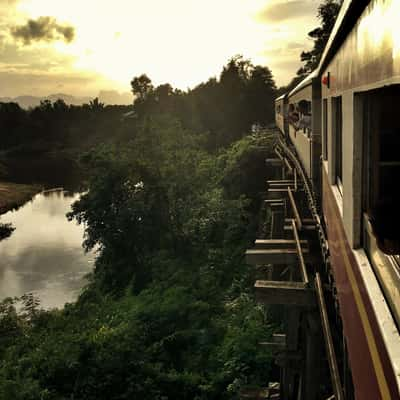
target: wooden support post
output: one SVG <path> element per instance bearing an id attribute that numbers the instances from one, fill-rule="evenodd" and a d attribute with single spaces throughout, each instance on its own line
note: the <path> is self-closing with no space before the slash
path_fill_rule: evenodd
<path id="1" fill-rule="evenodd" d="M 303 377 L 304 375 L 303 398 L 311 400 L 319 400 L 318 393 L 319 385 L 321 377 L 321 368 L 323 357 L 321 350 L 321 328 L 319 322 L 319 317 L 318 312 L 309 312 L 304 325 L 305 333 L 305 349 L 304 370 Z"/>
<path id="2" fill-rule="evenodd" d="M 284 207 L 272 207 L 271 210 L 271 238 L 282 238 L 284 234 L 284 229 L 283 231 L 284 223 Z"/>

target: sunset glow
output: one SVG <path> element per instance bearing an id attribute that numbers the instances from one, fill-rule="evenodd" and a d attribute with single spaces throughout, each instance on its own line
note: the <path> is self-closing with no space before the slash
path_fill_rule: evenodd
<path id="1" fill-rule="evenodd" d="M 219 74 L 223 66 L 233 55 L 240 54 L 256 63 L 270 67 L 278 84 L 286 84 L 293 76 L 300 65 L 299 54 L 307 45 L 306 33 L 316 25 L 315 12 L 318 3 L 309 0 L 308 15 L 296 15 L 288 19 L 276 14 L 275 8 L 283 1 L 205 0 L 201 2 L 193 0 L 147 0 L 82 1 L 72 0 L 65 2 L 54 0 L 0 0 L 0 16 L 8 22 L 0 24 L 0 53 L 5 51 L 5 57 L 0 58 L 0 73 L 13 72 L 17 81 L 24 72 L 34 76 L 48 76 L 49 80 L 41 89 L 45 92 L 51 89 L 58 77 L 67 79 L 60 90 L 83 94 L 101 89 L 129 90 L 129 81 L 135 76 L 145 72 L 157 84 L 167 82 L 182 89 L 186 89 Z M 11 30 L 26 23 L 29 19 L 36 20 L 44 16 L 53 18 L 61 26 L 72 26 L 74 31 L 74 39 L 68 42 L 59 39 L 44 41 L 39 40 L 24 44 L 9 35 Z M 3 85 L 3 95 L 14 95 L 30 89 L 19 82 L 14 89 Z M 285 4 L 299 2 L 292 0 Z"/>

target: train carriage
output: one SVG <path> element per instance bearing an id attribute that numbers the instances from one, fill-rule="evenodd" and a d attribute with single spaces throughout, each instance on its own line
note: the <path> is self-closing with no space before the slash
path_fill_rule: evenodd
<path id="1" fill-rule="evenodd" d="M 329 263 L 337 292 L 340 317 L 343 324 L 344 349 L 351 373 L 352 384 L 343 383 L 346 399 L 372 400 L 400 398 L 400 234 L 400 199 L 397 194 L 400 172 L 400 107 L 400 2 L 396 0 L 382 0 L 360 1 L 344 0 L 342 7 L 318 68 L 288 94 L 276 99 L 277 125 L 294 147 L 303 170 L 312 183 L 320 205 L 320 216 L 329 247 Z"/>
<path id="2" fill-rule="evenodd" d="M 323 211 L 330 248 L 331 260 L 335 278 L 357 399 L 398 399 L 400 383 L 400 340 L 398 328 L 400 321 L 400 280 L 398 260 L 398 240 L 400 201 L 396 194 L 400 167 L 399 147 L 400 143 L 400 121 L 397 108 L 400 103 L 400 30 L 397 20 L 400 16 L 400 3 L 396 1 L 373 0 L 368 2 L 348 1 L 344 3 L 333 33 L 324 52 L 319 69 L 322 84 L 323 156 L 322 178 L 323 184 Z"/>
<path id="3" fill-rule="evenodd" d="M 314 71 L 294 88 L 288 95 L 288 111 L 287 115 L 288 123 L 288 127 L 287 132 L 291 141 L 295 147 L 307 175 L 313 183 L 314 189 L 317 193 L 320 182 L 320 169 L 321 141 L 321 112 L 320 108 L 321 100 L 321 85 L 316 71 Z"/>
<path id="4" fill-rule="evenodd" d="M 276 125 L 283 134 L 288 131 L 287 110 L 287 96 L 288 95 L 284 94 L 282 96 L 278 97 L 275 101 L 275 121 Z"/>

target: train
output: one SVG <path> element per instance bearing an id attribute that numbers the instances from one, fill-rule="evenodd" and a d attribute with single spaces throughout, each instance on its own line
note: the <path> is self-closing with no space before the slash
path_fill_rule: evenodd
<path id="1" fill-rule="evenodd" d="M 281 141 L 294 155 L 308 184 L 315 202 L 314 216 L 326 241 L 324 262 L 332 278 L 332 288 L 340 321 L 334 329 L 339 329 L 343 339 L 339 378 L 341 386 L 332 398 L 365 400 L 400 399 L 400 199 L 397 186 L 400 180 L 400 0 L 344 0 L 335 24 L 316 70 L 309 75 L 292 90 L 275 99 L 275 119 Z M 282 398 L 306 399 L 306 395 L 288 391 Z M 286 158 L 282 149 L 277 151 L 280 158 Z"/>

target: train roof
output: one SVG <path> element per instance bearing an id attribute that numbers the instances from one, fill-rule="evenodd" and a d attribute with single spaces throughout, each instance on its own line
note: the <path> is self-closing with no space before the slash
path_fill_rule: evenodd
<path id="1" fill-rule="evenodd" d="M 283 99 L 287 96 L 287 93 L 285 93 L 283 94 L 277 98 L 276 97 L 275 102 L 278 101 L 282 100 Z"/>
<path id="2" fill-rule="evenodd" d="M 296 86 L 295 87 L 295 88 L 290 91 L 288 95 L 289 97 L 293 95 L 311 84 L 313 79 L 318 76 L 318 72 L 319 71 L 315 70 L 312 72 Z"/>
<path id="3" fill-rule="evenodd" d="M 333 28 L 326 45 L 317 69 L 318 75 L 322 74 L 323 70 L 333 57 L 338 49 L 341 45 L 368 4 L 369 4 L 371 0 L 344 0 Z"/>

